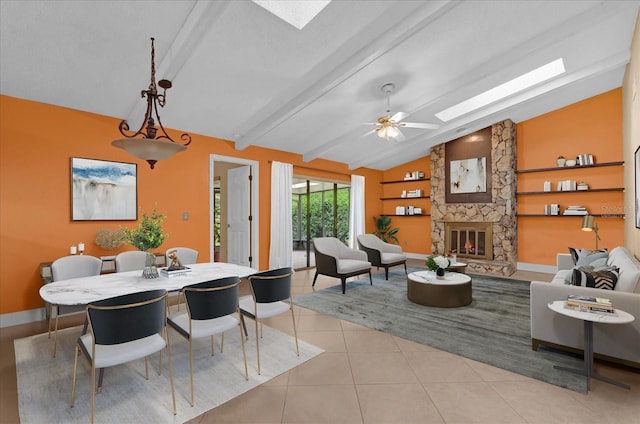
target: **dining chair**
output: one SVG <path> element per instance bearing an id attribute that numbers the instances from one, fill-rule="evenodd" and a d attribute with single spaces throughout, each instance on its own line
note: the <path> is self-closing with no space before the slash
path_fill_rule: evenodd
<path id="1" fill-rule="evenodd" d="M 183 288 L 187 312 L 178 312 L 170 315 L 168 319 L 169 326 L 175 329 L 178 333 L 189 341 L 189 354 L 191 405 L 194 406 L 193 357 L 193 340 L 198 338 L 211 337 L 211 355 L 214 356 L 214 335 L 221 334 L 221 342 L 220 349 L 222 353 L 224 346 L 224 332 L 232 329 L 237 326 L 239 330 L 244 362 L 245 379 L 248 380 L 248 373 L 244 340 L 239 319 L 234 315 L 239 314 L 239 287 L 240 279 L 236 277 L 228 277 L 190 285 Z"/>
<path id="2" fill-rule="evenodd" d="M 88 255 L 72 255 L 60 258 L 54 261 L 51 266 L 51 273 L 53 282 L 77 278 L 95 276 L 101 274 L 102 264 L 101 259 Z M 55 357 L 57 352 L 57 341 L 58 319 L 60 314 L 78 313 L 85 310 L 85 305 L 77 306 L 57 305 L 47 304 L 49 320 L 49 326 L 48 337 L 51 338 L 52 312 L 55 308 L 55 321 L 53 351 L 53 357 Z"/>
<path id="3" fill-rule="evenodd" d="M 115 264 L 116 272 L 122 272 L 139 270 L 143 270 L 146 264 L 146 260 L 148 253 L 143 251 L 128 251 L 122 252 L 116 255 L 115 260 Z"/>
<path id="4" fill-rule="evenodd" d="M 186 265 L 193 264 L 197 263 L 199 252 L 194 249 L 186 247 L 172 247 L 174 248 L 167 249 L 165 253 L 165 263 L 167 267 L 171 262 L 169 254 L 175 251 L 182 265 Z"/>
<path id="5" fill-rule="evenodd" d="M 262 320 L 290 311 L 292 320 L 297 355 L 299 356 L 299 351 L 296 327 L 291 294 L 291 285 L 292 269 L 287 267 L 260 272 L 249 276 L 249 280 L 251 292 L 251 296 L 244 296 L 240 298 L 240 315 L 245 335 L 248 339 L 248 334 L 244 320 L 245 316 L 255 321 L 256 333 L 256 345 L 258 374 L 261 374 L 260 361 L 260 357 L 259 340 L 262 335 Z M 260 336 L 258 328 L 260 325 Z"/>
<path id="6" fill-rule="evenodd" d="M 94 423 L 95 407 L 95 393 L 101 389 L 104 368 L 115 366 L 144 358 L 146 379 L 149 379 L 147 357 L 166 348 L 174 416 L 176 412 L 176 406 L 169 336 L 166 328 L 168 305 L 168 295 L 166 290 L 158 289 L 123 295 L 90 303 L 87 307 L 87 319 L 89 323 L 89 332 L 78 338 L 75 350 L 71 399 L 70 406 L 74 407 L 78 359 L 81 354 L 87 359 L 91 367 L 91 423 Z M 100 370 L 100 376 L 96 387 L 96 370 Z M 160 352 L 160 365 L 157 371 L 160 375 L 162 356 Z"/>

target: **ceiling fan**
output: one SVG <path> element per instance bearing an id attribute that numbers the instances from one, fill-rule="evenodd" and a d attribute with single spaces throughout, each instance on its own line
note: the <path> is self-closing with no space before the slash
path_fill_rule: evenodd
<path id="1" fill-rule="evenodd" d="M 368 123 L 365 125 L 376 125 L 376 128 L 366 133 L 365 136 L 376 132 L 379 137 L 388 140 L 392 138 L 402 142 L 405 138 L 400 129 L 400 127 L 427 129 L 438 129 L 439 125 L 435 124 L 404 122 L 401 121 L 409 114 L 402 112 L 398 112 L 390 116 L 390 94 L 395 88 L 395 84 L 391 83 L 386 83 L 380 88 L 387 96 L 387 115 L 379 117 L 375 123 Z"/>

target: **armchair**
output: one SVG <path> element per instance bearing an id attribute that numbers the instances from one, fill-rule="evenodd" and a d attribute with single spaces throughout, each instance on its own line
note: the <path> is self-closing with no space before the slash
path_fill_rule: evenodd
<path id="1" fill-rule="evenodd" d="M 389 268 L 398 265 L 404 265 L 405 270 L 405 274 L 407 274 L 406 262 L 407 258 L 402 252 L 402 250 L 400 246 L 384 242 L 379 238 L 373 234 L 362 234 L 357 237 L 358 247 L 366 253 L 369 261 L 373 266 L 382 267 L 385 269 L 385 279 L 388 280 Z"/>
<path id="2" fill-rule="evenodd" d="M 353 276 L 368 273 L 371 284 L 372 286 L 371 267 L 371 263 L 367 259 L 367 254 L 359 250 L 350 248 L 337 238 L 333 237 L 313 238 L 313 245 L 315 254 L 316 270 L 312 285 L 315 286 L 316 280 L 319 274 L 341 279 L 343 295 L 346 289 L 346 279 Z"/>

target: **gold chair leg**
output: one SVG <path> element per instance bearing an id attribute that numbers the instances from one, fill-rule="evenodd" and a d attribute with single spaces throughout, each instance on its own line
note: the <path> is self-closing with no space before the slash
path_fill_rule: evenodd
<path id="1" fill-rule="evenodd" d="M 239 330 L 242 349 L 243 355 L 245 374 L 245 380 L 249 381 L 248 380 L 248 371 L 246 355 L 245 347 L 243 330 L 241 325 L 239 321 L 238 326 Z"/>
<path id="2" fill-rule="evenodd" d="M 224 333 L 222 333 L 221 336 L 221 353 L 223 352 L 224 346 Z"/>
<path id="3" fill-rule="evenodd" d="M 73 378 L 72 383 L 71 399 L 70 403 L 70 407 L 73 408 L 74 406 L 75 396 L 76 382 L 77 372 L 77 368 L 79 352 L 79 348 L 76 344 L 74 356 L 74 358 Z"/>
<path id="4" fill-rule="evenodd" d="M 296 346 L 296 351 L 298 357 L 299 355 L 299 350 L 297 334 L 296 326 L 295 321 L 295 317 L 294 312 L 292 307 L 290 308 L 292 319 L 292 321 L 294 333 L 294 337 Z"/>
<path id="5" fill-rule="evenodd" d="M 56 316 L 55 321 L 54 338 L 53 355 L 51 355 L 55 358 L 56 357 L 57 349 L 57 334 L 58 324 L 59 308 L 57 308 Z"/>
<path id="6" fill-rule="evenodd" d="M 191 401 L 190 401 L 192 408 L 194 405 L 194 394 L 193 373 L 193 359 L 192 340 L 190 336 L 189 343 L 189 355 L 190 377 L 190 383 Z"/>
<path id="7" fill-rule="evenodd" d="M 261 325 L 258 321 L 257 317 L 255 318 L 256 338 L 256 342 L 257 360 L 258 372 L 259 376 L 261 374 L 260 363 L 259 341 L 259 328 L 258 330 L 259 325 Z"/>
<path id="8" fill-rule="evenodd" d="M 215 352 L 214 354 L 214 335 L 211 335 L 210 339 L 211 347 L 211 356 L 214 356 Z"/>
<path id="9" fill-rule="evenodd" d="M 146 380 L 149 380 L 148 363 L 146 355 L 144 358 L 145 370 L 145 376 Z"/>
<path id="10" fill-rule="evenodd" d="M 171 392 L 172 396 L 173 414 L 175 415 L 177 414 L 175 394 L 172 365 L 169 335 L 165 326 L 165 338 L 167 353 L 168 367 L 170 380 Z"/>
<path id="11" fill-rule="evenodd" d="M 95 365 L 95 361 L 96 360 L 92 359 L 91 370 L 91 423 L 94 424 L 95 404 L 96 382 L 96 378 L 95 374 L 96 372 Z"/>

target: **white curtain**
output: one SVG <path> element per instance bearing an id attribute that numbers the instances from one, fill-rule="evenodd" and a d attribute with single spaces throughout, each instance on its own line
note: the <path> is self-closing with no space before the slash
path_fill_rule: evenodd
<path id="1" fill-rule="evenodd" d="M 271 214 L 270 237 L 269 264 L 269 269 L 274 269 L 286 267 L 292 267 L 292 252 L 293 248 L 292 231 L 292 188 L 293 166 L 290 164 L 273 161 L 271 168 Z"/>
<path id="2" fill-rule="evenodd" d="M 357 249 L 357 236 L 365 233 L 365 176 L 353 175 L 351 177 L 350 199 L 349 230 L 349 246 Z"/>

